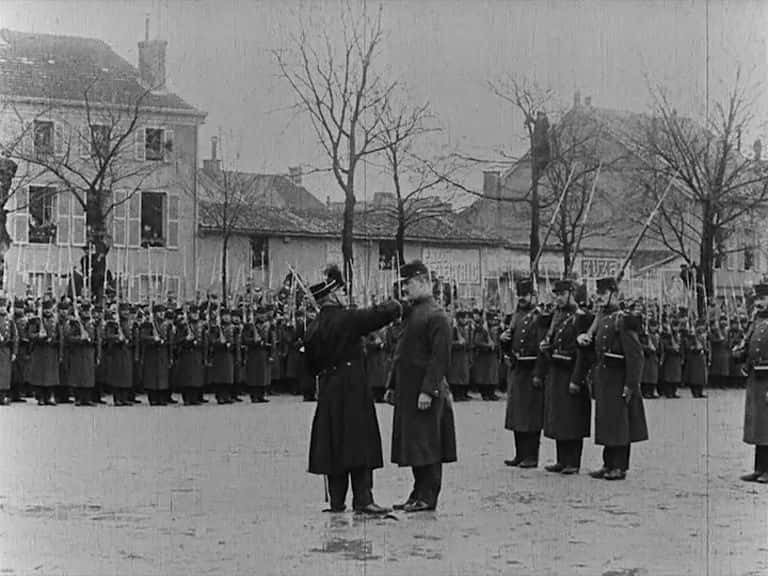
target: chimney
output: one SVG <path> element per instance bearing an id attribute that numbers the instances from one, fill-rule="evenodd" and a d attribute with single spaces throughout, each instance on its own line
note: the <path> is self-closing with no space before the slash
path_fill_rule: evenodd
<path id="1" fill-rule="evenodd" d="M 204 159 L 203 164 L 203 169 L 209 172 L 217 172 L 221 170 L 221 161 L 217 157 L 217 151 L 218 139 L 215 135 L 211 139 L 211 159 Z"/>
<path id="2" fill-rule="evenodd" d="M 590 108 L 592 104 L 592 100 L 591 96 L 587 96 L 584 100 L 586 108 Z"/>
<path id="3" fill-rule="evenodd" d="M 761 161 L 762 144 L 760 139 L 756 139 L 753 146 L 754 154 L 754 160 L 757 162 Z"/>
<path id="4" fill-rule="evenodd" d="M 580 108 L 581 104 L 581 93 L 578 89 L 574 92 L 573 103 L 573 107 L 576 109 Z"/>
<path id="5" fill-rule="evenodd" d="M 139 74 L 141 82 L 144 86 L 153 90 L 161 90 L 165 89 L 165 65 L 167 41 L 161 40 L 149 40 L 149 18 L 147 17 L 145 21 L 145 40 L 138 42 L 139 54 Z"/>
<path id="6" fill-rule="evenodd" d="M 289 168 L 289 178 L 293 185 L 298 187 L 302 186 L 302 170 L 300 166 L 293 166 Z"/>
<path id="7" fill-rule="evenodd" d="M 327 195 L 326 200 L 326 205 L 329 210 L 331 207 L 331 199 L 329 195 Z"/>
<path id="8" fill-rule="evenodd" d="M 500 171 L 483 171 L 483 195 L 486 197 L 498 197 L 500 189 Z"/>

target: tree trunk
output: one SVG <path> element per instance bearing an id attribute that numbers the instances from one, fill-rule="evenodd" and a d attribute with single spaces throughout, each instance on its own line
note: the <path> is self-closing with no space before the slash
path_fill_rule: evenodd
<path id="1" fill-rule="evenodd" d="M 102 304 L 105 299 L 105 288 L 113 289 L 117 288 L 104 280 L 109 280 L 107 266 L 107 257 L 111 244 L 107 230 L 107 225 L 105 199 L 107 195 L 101 192 L 87 195 L 86 204 L 86 225 L 88 229 L 87 243 L 82 260 L 81 270 L 85 287 L 85 278 L 88 277 L 88 293 L 95 299 L 97 304 Z M 94 253 L 89 264 L 89 250 L 92 245 L 94 249 Z M 87 269 L 90 263 L 90 271 Z"/>
<path id="2" fill-rule="evenodd" d="M 222 273 L 221 279 L 222 283 L 222 308 L 227 308 L 227 260 L 229 236 L 228 234 L 225 234 L 223 238 L 222 247 L 222 265 L 221 269 Z"/>
<path id="3" fill-rule="evenodd" d="M 0 289 L 3 290 L 8 291 L 8 278 L 6 278 L 6 274 L 5 257 L 12 244 L 12 240 L 7 230 L 8 213 L 3 207 L 0 211 Z M 16 271 L 17 275 L 20 271 Z"/>
<path id="4" fill-rule="evenodd" d="M 398 210 L 398 220 L 395 239 L 396 241 L 396 247 L 399 267 L 405 264 L 404 253 L 404 239 L 406 226 L 405 219 L 405 215 L 401 206 Z"/>
<path id="5" fill-rule="evenodd" d="M 538 190 L 539 178 L 540 174 L 532 153 L 532 184 L 530 204 L 531 210 L 531 222 L 529 240 L 529 254 L 531 274 L 535 276 L 538 272 L 538 264 L 536 260 L 540 247 L 540 241 L 539 237 L 540 231 L 540 202 Z"/>
<path id="6" fill-rule="evenodd" d="M 350 164 L 350 170 L 347 179 L 347 184 L 345 192 L 345 200 L 343 220 L 342 241 L 343 271 L 348 290 L 348 295 L 351 304 L 354 302 L 353 265 L 354 259 L 353 244 L 354 209 L 356 201 L 354 193 L 354 165 Z"/>
<path id="7" fill-rule="evenodd" d="M 17 170 L 17 165 L 14 161 L 4 157 L 0 157 L 0 198 L 2 202 L 0 210 L 0 289 L 6 289 L 5 266 L 5 256 L 12 243 L 12 239 L 8 232 L 7 227 L 8 213 L 5 208 L 9 197 L 11 184 Z"/>

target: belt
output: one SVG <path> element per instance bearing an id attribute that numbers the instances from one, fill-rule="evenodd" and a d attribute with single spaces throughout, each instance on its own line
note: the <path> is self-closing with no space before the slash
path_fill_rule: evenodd
<path id="1" fill-rule="evenodd" d="M 537 356 L 523 356 L 516 354 L 515 353 L 515 357 L 517 361 L 522 362 L 532 362 L 537 360 Z"/>
<path id="2" fill-rule="evenodd" d="M 352 366 L 352 361 L 346 361 L 336 365 L 331 366 L 320 371 L 316 376 L 321 377 L 334 373 L 340 369 L 343 368 Z"/>

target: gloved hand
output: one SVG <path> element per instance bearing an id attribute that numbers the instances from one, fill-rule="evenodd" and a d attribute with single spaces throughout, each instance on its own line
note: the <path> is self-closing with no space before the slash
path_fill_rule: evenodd
<path id="1" fill-rule="evenodd" d="M 417 406 L 419 410 L 427 410 L 431 406 L 432 400 L 431 396 L 420 391 L 418 398 L 418 404 Z"/>
<path id="2" fill-rule="evenodd" d="M 581 392 L 581 388 L 580 386 L 573 382 L 569 382 L 569 393 L 572 395 L 577 395 Z"/>
<path id="3" fill-rule="evenodd" d="M 632 395 L 632 391 L 628 386 L 624 386 L 622 394 L 622 398 L 624 398 L 626 404 L 629 405 Z"/>
<path id="4" fill-rule="evenodd" d="M 542 388 L 543 383 L 542 382 L 541 378 L 534 376 L 532 379 L 532 384 L 533 388 L 538 389 Z"/>
<path id="5" fill-rule="evenodd" d="M 580 346 L 588 346 L 591 342 L 592 339 L 588 333 L 582 333 L 577 336 L 577 344 Z"/>
<path id="6" fill-rule="evenodd" d="M 386 390 L 384 397 L 384 401 L 391 405 L 395 406 L 395 390 L 390 388 Z"/>

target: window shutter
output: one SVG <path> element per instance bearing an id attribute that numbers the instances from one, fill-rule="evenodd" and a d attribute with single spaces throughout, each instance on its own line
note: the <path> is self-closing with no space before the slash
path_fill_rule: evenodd
<path id="1" fill-rule="evenodd" d="M 169 194 L 166 195 L 167 207 L 167 247 L 172 248 L 178 248 L 179 244 L 179 231 L 180 209 L 180 200 L 178 194 Z"/>
<path id="2" fill-rule="evenodd" d="M 146 132 L 144 126 L 137 126 L 135 129 L 135 159 L 139 161 L 144 161 L 146 158 Z"/>
<path id="3" fill-rule="evenodd" d="M 80 203 L 74 195 L 71 198 L 71 216 L 72 220 L 71 243 L 76 246 L 86 246 L 87 242 L 86 223 L 86 213 L 81 203 Z"/>
<path id="4" fill-rule="evenodd" d="M 113 244 L 117 247 L 125 247 L 127 242 L 126 235 L 126 220 L 127 208 L 125 200 L 126 194 L 124 191 L 115 191 L 114 204 L 112 211 L 112 224 Z"/>
<path id="5" fill-rule="evenodd" d="M 141 192 L 135 192 L 131 197 L 128 203 L 128 216 L 127 220 L 128 242 L 128 247 L 139 247 L 141 239 Z"/>
<path id="6" fill-rule="evenodd" d="M 60 245 L 66 245 L 70 243 L 71 239 L 70 228 L 71 230 L 71 205 L 72 199 L 70 191 L 59 191 L 55 198 L 54 207 L 57 215 L 56 222 L 56 243 Z"/>
<path id="7" fill-rule="evenodd" d="M 64 150 L 64 126 L 59 122 L 54 123 L 54 154 L 58 156 L 63 156 L 65 151 Z"/>
<path id="8" fill-rule="evenodd" d="M 14 242 L 21 244 L 28 242 L 28 218 L 29 210 L 28 206 L 29 190 L 27 186 L 20 186 L 10 198 L 8 202 L 10 205 L 7 210 L 13 210 L 13 216 L 11 220 L 12 227 L 11 234 Z"/>
<path id="9" fill-rule="evenodd" d="M 176 156 L 174 146 L 174 130 L 171 128 L 164 128 L 164 146 L 163 157 L 166 162 L 170 162 L 174 161 Z"/>
<path id="10" fill-rule="evenodd" d="M 79 154 L 81 158 L 89 158 L 91 155 L 91 143 L 92 139 L 91 128 L 86 124 L 81 127 L 79 138 Z"/>

